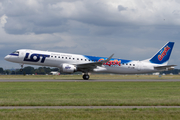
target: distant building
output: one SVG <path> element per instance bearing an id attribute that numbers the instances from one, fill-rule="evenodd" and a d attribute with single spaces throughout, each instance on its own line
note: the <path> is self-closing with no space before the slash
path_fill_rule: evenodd
<path id="1" fill-rule="evenodd" d="M 60 75 L 60 72 L 56 71 L 51 71 L 50 74 L 53 75 Z"/>
<path id="2" fill-rule="evenodd" d="M 158 72 L 154 73 L 152 74 L 154 75 L 160 75 L 160 73 Z"/>
<path id="3" fill-rule="evenodd" d="M 162 75 L 166 75 L 164 72 Z"/>

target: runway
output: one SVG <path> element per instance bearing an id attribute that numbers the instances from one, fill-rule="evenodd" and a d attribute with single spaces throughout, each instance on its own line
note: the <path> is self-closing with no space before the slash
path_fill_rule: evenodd
<path id="1" fill-rule="evenodd" d="M 0 82 L 180 82 L 180 79 L 174 79 L 160 80 L 161 79 L 154 80 L 156 79 L 151 80 L 147 79 L 149 80 L 139 80 L 137 79 L 133 80 L 135 79 L 131 80 L 124 80 L 126 79 L 122 80 L 124 79 L 121 80 L 117 79 L 119 80 L 115 80 L 113 79 L 114 80 L 109 79 L 105 80 L 106 79 L 102 80 L 93 80 L 95 79 L 90 80 L 92 79 L 88 80 L 77 79 L 71 80 L 69 79 L 65 80 L 57 80 L 51 79 L 53 80 L 39 79 L 30 79 L 32 80 L 26 79 L 0 79 Z"/>
<path id="2" fill-rule="evenodd" d="M 150 108 L 180 108 L 180 106 L 0 106 L 0 109 L 131 109 L 135 108 L 139 109 Z"/>

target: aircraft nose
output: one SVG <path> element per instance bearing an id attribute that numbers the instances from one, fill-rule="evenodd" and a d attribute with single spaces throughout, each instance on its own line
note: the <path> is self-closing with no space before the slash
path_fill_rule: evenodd
<path id="1" fill-rule="evenodd" d="M 8 61 L 10 57 L 9 55 L 8 55 L 3 58 L 7 61 Z"/>

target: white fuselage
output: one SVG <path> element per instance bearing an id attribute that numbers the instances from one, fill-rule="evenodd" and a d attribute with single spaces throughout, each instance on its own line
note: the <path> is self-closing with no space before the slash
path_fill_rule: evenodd
<path id="1" fill-rule="evenodd" d="M 56 52 L 43 51 L 35 50 L 21 49 L 17 51 L 19 52 L 17 53 L 11 54 L 6 56 L 5 59 L 8 61 L 22 64 L 26 64 L 42 66 L 58 67 L 59 69 L 64 64 L 74 65 L 76 68 L 76 66 L 81 64 L 97 62 L 101 59 L 107 59 L 103 57 L 88 56 L 75 54 L 60 53 Z M 159 71 L 154 69 L 154 66 L 160 66 L 157 64 L 153 64 L 149 62 L 143 61 L 137 61 L 127 60 L 112 58 L 113 59 L 109 62 L 100 66 L 93 68 L 93 70 L 87 72 L 107 72 L 111 73 L 128 74 L 137 74 L 141 73 L 154 72 Z M 118 61 L 118 63 L 115 62 Z"/>

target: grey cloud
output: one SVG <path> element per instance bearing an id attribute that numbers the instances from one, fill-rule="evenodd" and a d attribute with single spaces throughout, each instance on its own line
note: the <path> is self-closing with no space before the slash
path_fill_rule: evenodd
<path id="1" fill-rule="evenodd" d="M 8 17 L 6 26 L 5 27 L 5 31 L 10 34 L 17 34 L 34 33 L 38 34 L 45 33 L 53 33 L 66 31 L 72 26 L 68 26 L 68 22 L 69 20 L 73 20 L 85 23 L 86 24 L 92 24 L 100 26 L 116 26 L 122 24 L 118 21 L 116 21 L 111 18 L 113 17 L 106 16 L 109 14 L 108 11 L 104 10 L 108 6 L 97 3 L 97 4 L 89 2 L 87 2 L 83 3 L 84 7 L 80 8 L 76 8 L 78 12 L 74 12 L 74 15 L 70 16 L 62 15 L 66 13 L 62 13 L 63 8 L 59 7 L 55 7 L 57 8 L 48 7 L 53 5 L 52 3 L 50 4 L 46 2 L 38 3 L 40 5 L 33 8 L 33 6 L 28 6 L 25 2 L 21 3 L 19 0 L 19 2 L 13 1 L 13 3 L 5 2 L 4 5 L 6 6 L 4 12 Z M 54 5 L 59 4 L 59 2 L 54 1 Z M 67 1 L 70 2 L 76 2 L 74 1 Z M 66 25 L 66 27 L 63 26 Z"/>
<path id="2" fill-rule="evenodd" d="M 20 34 L 33 33 L 37 34 L 50 33 L 48 34 L 54 33 L 67 31 L 68 27 L 66 25 L 68 24 L 62 20 L 57 21 L 59 20 L 56 19 L 42 20 L 37 21 L 39 20 L 34 20 L 34 22 L 30 21 L 22 20 L 17 20 L 17 21 L 11 18 L 8 18 L 7 21 L 7 23 L 4 28 L 5 28 L 5 31 L 10 34 Z"/>
<path id="3" fill-rule="evenodd" d="M 180 15 L 180 10 L 174 10 L 172 13 L 175 15 Z"/>
<path id="4" fill-rule="evenodd" d="M 60 12 L 58 11 L 49 11 L 48 9 L 48 5 L 44 5 L 36 6 L 34 9 L 33 6 L 29 6 L 23 2 L 22 3 L 20 2 L 12 1 L 12 3 L 6 2 L 4 2 L 4 5 L 7 7 L 4 9 L 4 13 L 8 16 L 7 23 L 4 28 L 5 28 L 5 31 L 10 34 L 16 34 L 35 33 L 37 34 L 42 33 L 53 33 L 60 32 L 65 30 L 67 29 L 63 26 L 67 23 L 67 20 L 57 17 L 50 13 Z M 38 7 L 40 8 L 37 8 Z M 9 9 L 10 8 L 12 9 Z"/>
<path id="5" fill-rule="evenodd" d="M 148 4 L 137 6 L 142 3 L 137 0 L 133 1 L 133 6 L 127 2 L 125 2 L 114 4 L 107 4 L 112 1 L 102 0 L 93 1 L 87 0 L 49 0 L 41 1 L 33 0 L 38 3 L 27 4 L 27 1 L 17 0 L 5 0 L 1 1 L 3 9 L 0 8 L 0 17 L 5 14 L 8 18 L 6 23 L 3 28 L 0 26 L 0 34 L 1 38 L 0 43 L 2 46 L 0 49 L 5 52 L 0 54 L 1 57 L 17 49 L 24 48 L 45 50 L 69 53 L 75 53 L 100 56 L 108 56 L 115 52 L 115 57 L 130 59 L 141 60 L 150 57 L 163 45 L 168 41 L 172 41 L 176 42 L 174 52 L 179 55 L 179 50 L 178 46 L 180 37 L 180 26 L 177 22 L 173 23 L 172 20 L 177 21 L 179 12 L 177 8 L 173 8 L 171 14 L 175 14 L 172 19 L 167 19 L 169 15 L 166 11 L 162 11 L 161 5 L 157 8 Z M 172 64 L 179 64 L 178 56 L 172 53 L 172 59 L 176 62 Z M 165 22 L 164 19 L 159 20 L 159 15 L 163 18 L 165 13 L 166 18 Z M 7 48 L 3 47 L 7 45 Z"/>
<path id="6" fill-rule="evenodd" d="M 122 6 L 123 5 L 118 5 L 118 10 L 121 11 L 127 10 L 127 8 Z"/>
<path id="7" fill-rule="evenodd" d="M 26 1 L 22 2 L 17 0 L 18 1 L 5 2 L 1 3 L 5 6 L 4 11 L 4 12 L 8 17 L 7 22 L 4 28 L 7 33 L 12 34 L 20 34 L 33 33 L 37 34 L 48 33 L 59 33 L 63 32 L 72 31 L 73 27 L 69 23 L 69 21 L 75 21 L 90 25 L 90 26 L 93 25 L 101 28 L 102 27 L 109 27 L 111 32 L 112 27 L 119 27 L 119 29 L 126 29 L 126 27 L 133 26 L 133 27 L 150 21 L 151 24 L 152 20 L 148 20 L 145 16 L 139 17 L 137 16 L 139 16 L 137 12 L 141 10 L 134 10 L 134 8 L 125 7 L 122 5 L 118 5 L 118 10 L 121 11 L 126 11 L 129 15 L 121 14 L 121 12 L 115 11 L 105 2 L 93 1 L 83 1 L 79 0 L 73 1 L 72 0 L 66 1 L 63 0 L 59 1 L 53 0 L 52 2 L 48 1 L 36 1 L 35 5 L 30 5 L 26 3 Z M 66 4 L 64 5 L 71 5 L 69 6 L 73 8 L 68 8 L 68 7 L 62 5 Z M 138 19 L 143 19 L 139 22 Z M 177 10 L 175 13 L 177 14 Z M 132 15 L 132 20 L 131 18 Z"/>

